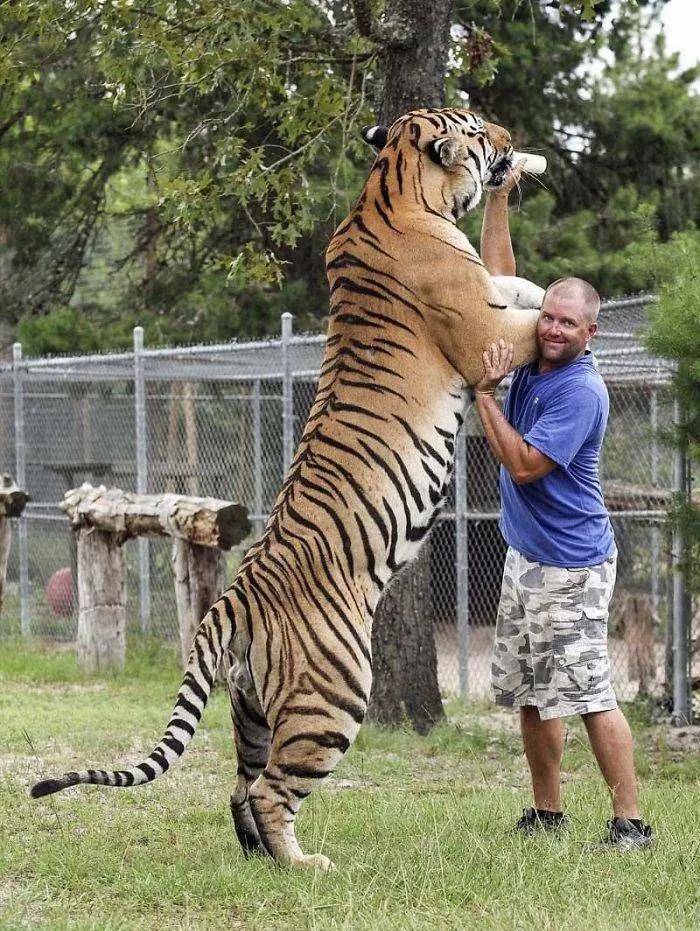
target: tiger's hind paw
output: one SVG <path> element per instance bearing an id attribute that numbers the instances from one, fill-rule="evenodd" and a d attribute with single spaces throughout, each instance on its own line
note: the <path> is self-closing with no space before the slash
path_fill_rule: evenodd
<path id="1" fill-rule="evenodd" d="M 310 870 L 314 870 L 320 873 L 327 873 L 337 869 L 329 858 L 322 854 L 313 854 L 311 855 L 302 855 L 300 858 L 289 861 L 289 866 L 293 868 L 298 868 Z"/>

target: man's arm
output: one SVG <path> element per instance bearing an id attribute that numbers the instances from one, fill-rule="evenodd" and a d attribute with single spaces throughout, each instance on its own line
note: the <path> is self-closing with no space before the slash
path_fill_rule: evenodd
<path id="1" fill-rule="evenodd" d="M 498 346 L 493 343 L 489 350 L 483 353 L 485 376 L 474 388 L 477 406 L 487 440 L 494 454 L 509 473 L 516 484 L 525 484 L 541 478 L 553 470 L 556 465 L 554 461 L 534 447 L 525 442 L 521 435 L 510 425 L 494 398 L 494 394 L 497 387 L 509 371 L 513 360 L 513 347 L 500 340 Z"/>
<path id="2" fill-rule="evenodd" d="M 516 264 L 510 236 L 508 212 L 508 200 L 510 191 L 516 186 L 520 176 L 520 167 L 516 166 L 507 176 L 502 186 L 496 191 L 488 192 L 484 210 L 481 238 L 481 257 L 490 276 L 514 276 L 516 272 Z"/>

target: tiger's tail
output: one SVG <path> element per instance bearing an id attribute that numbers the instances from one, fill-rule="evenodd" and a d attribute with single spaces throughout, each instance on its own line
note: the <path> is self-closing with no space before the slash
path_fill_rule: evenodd
<path id="1" fill-rule="evenodd" d="M 183 755 L 197 728 L 211 691 L 219 664 L 232 638 L 235 629 L 233 608 L 228 591 L 205 615 L 196 633 L 184 676 L 169 723 L 161 740 L 145 760 L 128 769 L 112 771 L 90 769 L 78 772 L 69 772 L 57 778 L 46 779 L 36 783 L 30 790 L 31 797 L 36 799 L 78 784 L 92 784 L 116 787 L 125 787 L 143 785 L 151 782 L 164 773 Z"/>

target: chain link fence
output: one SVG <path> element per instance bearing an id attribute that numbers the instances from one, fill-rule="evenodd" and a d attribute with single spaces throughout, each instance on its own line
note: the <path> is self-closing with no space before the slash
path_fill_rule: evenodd
<path id="1" fill-rule="evenodd" d="M 137 327 L 133 352 L 86 356 L 24 359 L 16 344 L 14 361 L 0 366 L 0 468 L 13 474 L 32 497 L 14 535 L 8 574 L 8 592 L 0 626 L 0 635 L 29 634 L 69 641 L 75 637 L 77 621 L 72 590 L 76 558 L 67 520 L 57 506 L 65 491 L 86 481 L 150 493 L 169 491 L 237 500 L 248 507 L 255 536 L 261 533 L 313 401 L 325 340 L 322 335 L 293 336 L 290 315 L 284 314 L 280 339 L 164 349 L 143 349 L 143 333 Z M 647 297 L 605 303 L 594 353 L 610 393 L 611 409 L 601 468 L 606 501 L 611 512 L 620 556 L 610 624 L 611 655 L 618 695 L 627 700 L 641 692 L 658 692 L 670 678 L 673 595 L 672 546 L 665 514 L 678 483 L 677 454 L 662 435 L 674 418 L 670 364 L 647 355 L 642 343 Z M 430 539 L 430 598 L 438 651 L 440 684 L 446 693 L 482 695 L 488 692 L 490 656 L 505 548 L 499 532 L 498 467 L 488 448 L 474 406 L 470 406 L 457 448 L 456 481 Z M 169 541 L 140 541 L 126 545 L 131 629 L 174 640 L 178 637 Z M 227 554 L 227 575 L 231 578 L 247 544 Z"/>

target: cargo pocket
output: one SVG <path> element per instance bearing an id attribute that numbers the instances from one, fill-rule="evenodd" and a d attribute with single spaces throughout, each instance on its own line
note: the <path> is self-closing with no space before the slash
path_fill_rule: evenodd
<path id="1" fill-rule="evenodd" d="M 580 655 L 572 655 L 568 652 L 559 657 L 557 669 L 557 690 L 562 701 L 570 702 L 585 701 L 590 691 L 592 682 L 596 674 L 593 660 L 582 659 Z"/>
<path id="2" fill-rule="evenodd" d="M 596 700 L 609 690 L 609 664 L 607 652 L 607 607 L 595 606 L 583 606 L 581 617 L 572 627 L 561 648 L 557 661 L 557 682 L 561 700 L 571 702 Z M 574 632 L 577 636 L 573 639 Z"/>

